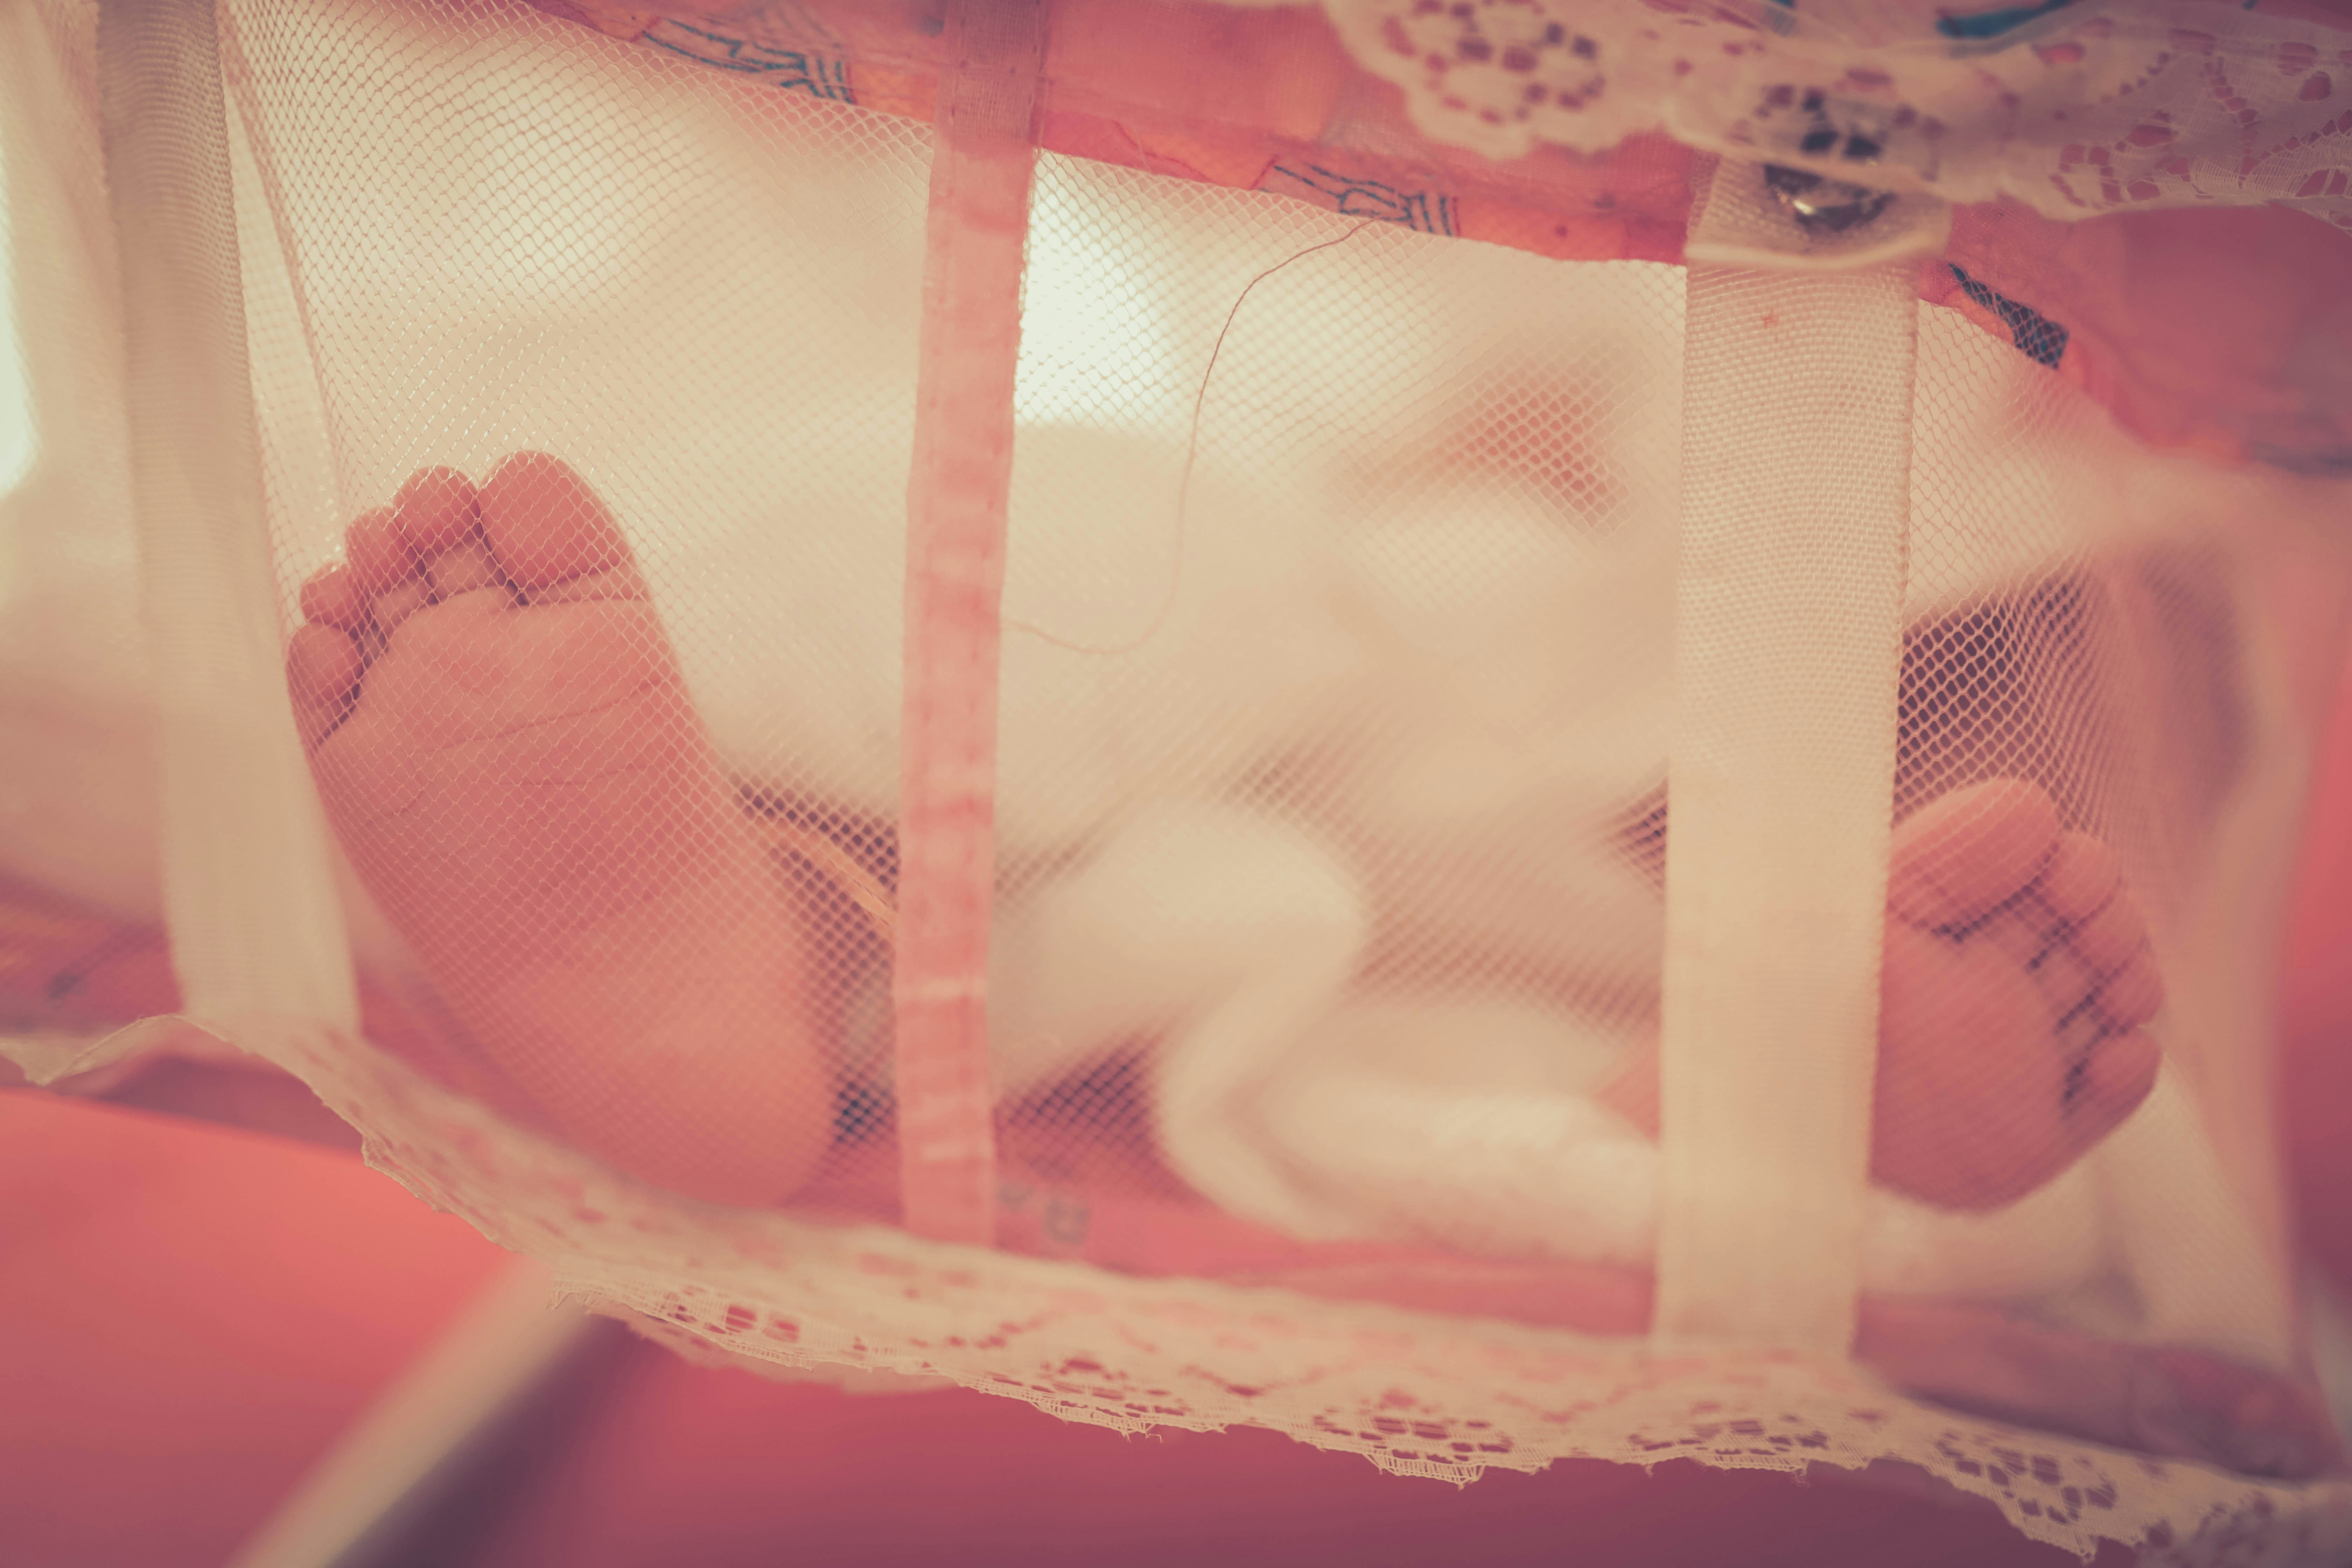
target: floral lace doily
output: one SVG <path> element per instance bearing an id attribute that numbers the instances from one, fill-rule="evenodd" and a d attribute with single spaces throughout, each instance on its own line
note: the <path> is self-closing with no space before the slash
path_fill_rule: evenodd
<path id="1" fill-rule="evenodd" d="M 2047 216 L 2067 218 L 2137 206 L 2284 202 L 2352 231 L 2352 33 L 2199 3 L 2027 4 L 1951 16 L 1945 5 L 1717 0 L 1322 0 L 1357 65 L 1402 89 L 1416 129 L 1432 139 L 1507 160 L 1549 143 L 1593 153 L 1648 130 L 1725 156 L 1803 165 L 1882 187 L 1928 191 L 1958 203 L 2012 196 Z"/>
<path id="2" fill-rule="evenodd" d="M 367 1047 L 315 1029 L 254 1021 L 222 1030 L 295 1072 L 365 1135 L 368 1159 L 428 1202 L 550 1267 L 562 1291 L 636 1319 L 690 1354 L 790 1370 L 835 1366 L 938 1378 L 1026 1401 L 1052 1414 L 1127 1431 L 1259 1426 L 1409 1475 L 1467 1481 L 1489 1468 L 1534 1472 L 1563 1458 L 1645 1464 L 1682 1458 L 1721 1468 L 1800 1470 L 1815 1462 L 1854 1470 L 1884 1459 L 1908 1464 L 1996 1505 L 2024 1534 L 2089 1557 L 2103 1539 L 2143 1546 L 2143 1563 L 2300 1564 L 2338 1561 L 2352 1545 L 2352 1481 L 2274 1483 L 2122 1452 L 1939 1409 L 1897 1394 L 1855 1368 L 1819 1359 L 1735 1350 L 1658 1356 L 1637 1342 L 1308 1298 L 1282 1290 L 1121 1275 L 1065 1262 L 929 1243 L 884 1226 L 821 1225 L 788 1215 L 714 1208 L 662 1194 L 509 1124 Z"/>

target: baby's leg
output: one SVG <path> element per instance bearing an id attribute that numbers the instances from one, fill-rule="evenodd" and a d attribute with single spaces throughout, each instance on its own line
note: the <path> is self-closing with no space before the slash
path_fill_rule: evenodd
<path id="1" fill-rule="evenodd" d="M 327 813 L 356 868 L 476 1042 L 580 1148 L 648 1180 L 710 1201 L 773 1204 L 805 1184 L 830 1141 L 834 1074 L 806 1003 L 806 941 L 718 768 L 624 536 L 586 482 L 551 457 L 509 457 L 479 489 L 448 468 L 416 473 L 390 508 L 365 514 L 350 526 L 347 562 L 306 584 L 288 668 L 299 724 Z"/>
<path id="2" fill-rule="evenodd" d="M 2146 948 L 2145 916 L 2122 881 L 2115 854 L 2094 837 L 2061 832 L 2054 806 L 2040 789 L 2018 781 L 1996 781 L 1948 795 L 1898 826 L 1892 847 L 1871 1172 L 1882 1184 L 1940 1208 L 1981 1209 L 2009 1205 L 2055 1177 L 2123 1121 L 2152 1089 L 2160 1058 L 2142 1026 L 2160 1006 L 2163 987 Z M 1648 1133 L 1660 1124 L 1654 1045 L 1633 1053 L 1598 1098 Z"/>

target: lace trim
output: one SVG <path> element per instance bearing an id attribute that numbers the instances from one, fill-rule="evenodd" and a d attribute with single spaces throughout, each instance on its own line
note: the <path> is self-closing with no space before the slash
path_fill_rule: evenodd
<path id="1" fill-rule="evenodd" d="M 564 1292 L 636 1317 L 701 1358 L 729 1357 L 774 1369 L 845 1367 L 934 1377 L 1024 1400 L 1054 1415 L 1116 1428 L 1264 1426 L 1324 1448 L 1360 1453 L 1391 1472 L 1466 1481 L 1490 1467 L 1530 1472 L 1571 1457 L 1643 1465 L 1678 1457 L 1727 1468 L 1906 1462 L 1997 1505 L 2022 1533 L 2089 1557 L 2104 1539 L 2146 1547 L 2143 1562 L 2271 1564 L 2334 1561 L 2352 1546 L 2352 1480 L 2283 1485 L 2124 1453 L 1935 1408 L 1893 1393 L 1854 1367 L 1801 1356 L 1730 1351 L 1654 1356 L 1639 1342 L 1313 1299 L 1280 1289 L 1128 1277 L 1063 1262 L 926 1242 L 884 1226 L 818 1225 L 789 1215 L 719 1209 L 666 1196 L 509 1125 L 371 1048 L 317 1029 L 255 1022 L 229 1032 L 300 1076 L 365 1135 L 368 1159 L 429 1203 L 548 1264 Z"/>
<path id="2" fill-rule="evenodd" d="M 1594 153 L 1650 130 L 1722 156 L 1798 165 L 1881 187 L 1930 192 L 1956 204 L 2010 196 L 2054 219 L 2145 206 L 2284 202 L 2352 231 L 2352 33 L 2185 1 L 2010 6 L 1975 16 L 1940 16 L 1941 5 L 1785 7 L 1755 0 L 1323 0 L 1325 10 L 1359 66 L 1402 89 L 1415 129 L 1433 140 L 1507 160 L 1548 143 Z"/>

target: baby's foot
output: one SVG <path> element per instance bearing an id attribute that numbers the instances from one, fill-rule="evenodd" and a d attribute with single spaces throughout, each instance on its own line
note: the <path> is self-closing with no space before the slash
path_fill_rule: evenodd
<path id="1" fill-rule="evenodd" d="M 2144 913 L 2122 882 L 2116 857 L 2096 838 L 2061 831 L 2054 806 L 2043 791 L 2020 781 L 1997 781 L 1947 795 L 1898 826 L 1892 843 L 1871 1170 L 1875 1180 L 1937 1206 L 1990 1209 L 2016 1201 L 2062 1173 L 2120 1123 L 2152 1089 L 2160 1054 L 2141 1027 L 2159 1008 L 2163 987 L 2147 947 Z M 1654 1136 L 1659 1123 L 1655 1050 L 1635 1052 L 1601 1091 L 1601 1099 Z"/>
<path id="2" fill-rule="evenodd" d="M 1881 1047 L 1874 1100 L 1874 1173 L 1886 1184 L 1937 1205 L 1969 1209 L 2000 1206 L 2021 1197 L 2060 1173 L 2127 1117 L 2152 1089 L 2160 1059 L 2155 1041 L 2141 1029 L 2162 1005 L 2163 985 L 2147 946 L 2145 917 L 2111 848 L 2087 835 L 2061 832 L 2054 805 L 2042 790 L 2020 781 L 1996 781 L 1940 798 L 1899 826 L 1894 837 L 1881 997 Z"/>
<path id="3" fill-rule="evenodd" d="M 526 453 L 506 458 L 479 489 L 453 469 L 425 469 L 347 531 L 347 561 L 307 583 L 288 669 L 299 725 L 328 815 L 360 874 L 477 1043 L 584 1151 L 676 1191 L 719 1202 L 774 1203 L 804 1184 L 828 1143 L 833 1081 L 805 1003 L 806 943 L 724 783 L 624 536 L 586 482 L 552 457 Z"/>

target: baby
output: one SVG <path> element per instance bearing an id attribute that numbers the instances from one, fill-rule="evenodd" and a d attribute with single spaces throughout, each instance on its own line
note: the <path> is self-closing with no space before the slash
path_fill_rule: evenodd
<path id="1" fill-rule="evenodd" d="M 504 459 L 479 486 L 450 468 L 424 469 L 347 530 L 345 560 L 306 583 L 288 672 L 298 721 L 329 817 L 360 875 L 481 1051 L 575 1145 L 643 1178 L 699 1199 L 755 1205 L 783 1202 L 808 1183 L 832 1143 L 842 1019 L 818 973 L 826 935 L 782 889 L 716 756 L 623 531 L 588 484 L 556 458 L 527 452 Z M 2142 913 L 2105 845 L 2062 827 L 2049 796 L 2022 781 L 1993 781 L 1947 795 L 1897 826 L 1892 845 L 1872 1169 L 1877 1183 L 1939 1210 L 1989 1210 L 2014 1203 L 2067 1169 L 2131 1113 L 2154 1085 L 2159 1052 L 2143 1027 L 2162 1001 Z M 1654 1138 L 1660 1111 L 1654 1041 L 1622 1050 L 1584 1092 L 1621 1125 Z M 1171 1059 L 1156 1092 L 1184 1098 L 1182 1063 Z M 1184 1173 L 1223 1197 L 1197 1151 Z"/>

